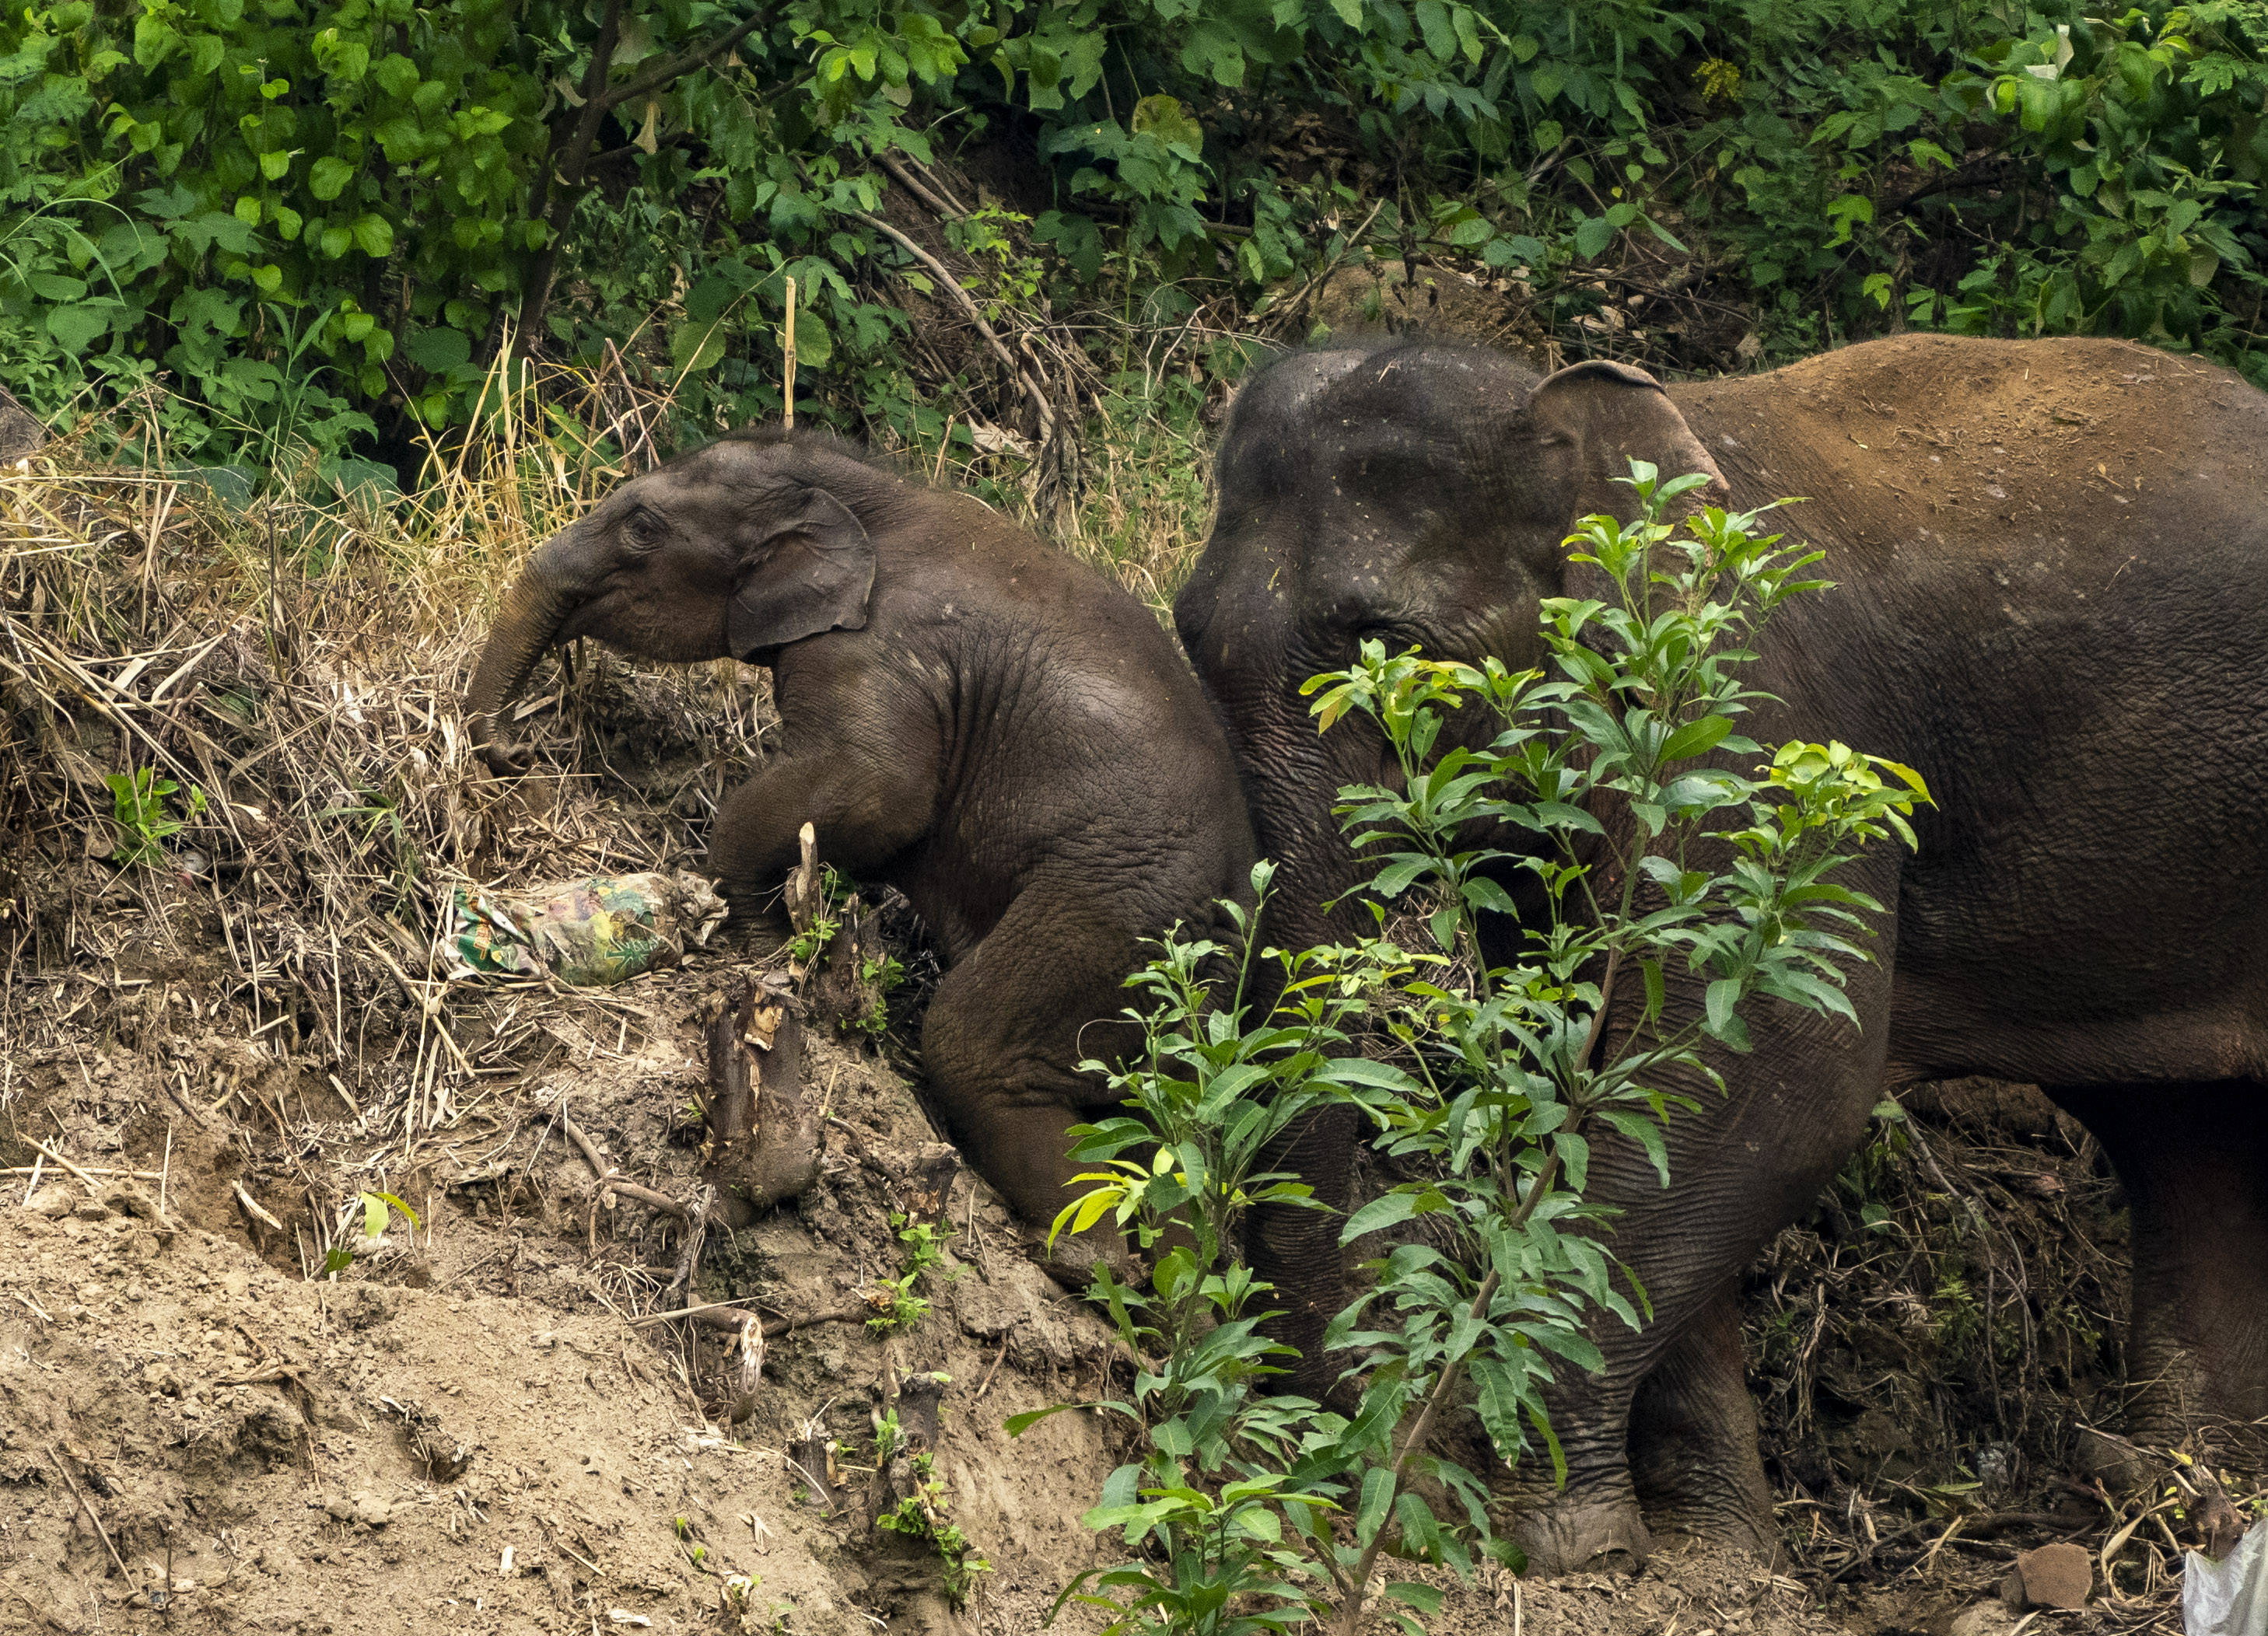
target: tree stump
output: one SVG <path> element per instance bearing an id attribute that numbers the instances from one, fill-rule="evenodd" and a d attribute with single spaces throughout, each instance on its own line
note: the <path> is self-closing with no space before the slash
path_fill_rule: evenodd
<path id="1" fill-rule="evenodd" d="M 801 1026 L 788 994 L 744 978 L 705 1002 L 710 1092 L 704 1113 L 708 1130 L 703 1175 L 723 1200 L 732 1200 L 734 1227 L 806 1190 L 819 1173 L 820 1150 L 818 1126 L 805 1092 Z"/>

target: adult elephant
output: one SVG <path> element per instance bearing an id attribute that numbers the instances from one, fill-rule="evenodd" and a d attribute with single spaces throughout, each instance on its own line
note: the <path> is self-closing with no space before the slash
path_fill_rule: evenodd
<path id="1" fill-rule="evenodd" d="M 1824 549 L 1838 589 L 1778 613 L 1754 679 L 1779 698 L 1743 729 L 1762 742 L 1837 738 L 1919 767 L 1940 803 L 1917 818 L 1918 851 L 1878 849 L 1853 874 L 1883 905 L 1876 961 L 1851 977 L 1860 1030 L 1766 1003 L 1752 1054 L 1723 1061 L 1731 1093 L 1672 1123 L 1668 1191 L 1634 1150 L 1600 1149 L 1590 1195 L 1623 1211 L 1613 1244 L 1644 1279 L 1656 1317 L 1640 1333 L 1602 1324 L 1602 1372 L 1559 1383 L 1550 1406 L 1571 1468 L 1563 1493 L 1525 1493 L 1521 1528 L 1533 1560 L 1557 1571 L 1669 1531 L 1768 1543 L 1771 1520 L 1739 1352 L 1734 1279 L 1771 1236 L 1807 1207 L 1859 1141 L 1883 1084 L 1973 1074 L 2041 1084 L 2098 1135 L 2120 1171 L 2134 1210 L 2131 1427 L 2152 1441 L 2268 1414 L 2268 399 L 2225 370 L 2122 342 L 1904 337 L 1850 347 L 1770 374 L 1665 388 L 1635 368 L 1587 362 L 1543 378 L 1503 355 L 1418 342 L 1291 356 L 1256 375 L 1235 402 L 1219 456 L 1218 521 L 1175 612 L 1182 637 L 1232 733 L 1263 851 L 1280 861 L 1278 940 L 1297 943 L 1347 928 L 1321 908 L 1364 877 L 1329 813 L 1338 787 L 1390 776 L 1381 738 L 1355 721 L 1318 737 L 1299 685 L 1351 661 L 1364 637 L 1467 660 L 1538 661 L 1537 602 L 1575 583 L 1560 540 L 1583 514 L 1628 511 L 1627 460 L 1712 474 L 1723 504 L 1811 497 L 1773 521 Z M 1326 1253 L 1295 1221 L 1276 1248 L 1281 1266 Z M 1307 1162 L 1335 1170 L 1344 1132 L 1315 1135 Z"/>

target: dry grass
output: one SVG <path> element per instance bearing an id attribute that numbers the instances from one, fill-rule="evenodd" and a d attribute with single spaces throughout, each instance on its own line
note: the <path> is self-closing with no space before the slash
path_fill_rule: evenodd
<path id="1" fill-rule="evenodd" d="M 733 663 L 649 671 L 587 645 L 539 669 L 517 708 L 517 730 L 541 746 L 542 774 L 504 787 L 475 771 L 459 714 L 462 689 L 496 605 L 530 549 L 616 484 L 662 459 L 669 402 L 619 369 L 541 378 L 476 439 L 431 457 L 419 493 L 389 507 L 313 497 L 312 481 L 232 508 L 201 484 L 97 459 L 95 445 L 157 447 L 156 423 L 94 425 L 0 480 L 0 1126 L 40 1067 L 117 1047 L 157 1063 L 175 1110 L 254 1113 L 264 1067 L 284 1062 L 335 1087 L 354 1117 L 325 1136 L 314 1110 L 265 1104 L 258 1112 L 282 1146 L 307 1155 L 298 1180 L 321 1222 L 371 1179 L 328 1175 L 313 1156 L 332 1139 L 396 1142 L 394 1169 L 414 1170 L 423 1148 L 477 1129 L 494 1088 L 512 1082 L 560 1009 L 543 985 L 451 981 L 435 958 L 433 929 L 457 884 L 504 884 L 697 863 L 708 815 L 756 765 L 771 715 L 763 673 Z M 1173 355 L 1164 348 L 1158 370 L 1105 385 L 1103 400 L 1130 436 L 1102 439 L 1077 503 L 1059 511 L 1069 544 L 1162 609 L 1197 542 L 1206 466 L 1191 392 L 1176 432 L 1157 411 Z M 162 806 L 182 826 L 150 861 L 133 862 L 113 780 L 161 780 L 175 787 Z M 971 482 L 1005 509 L 1037 521 L 1029 464 L 1006 447 L 962 468 L 932 460 L 924 475 Z M 577 993 L 578 1006 L 637 1009 L 601 991 Z M 183 1038 L 231 1042 L 205 1053 L 179 1051 Z"/>
<path id="2" fill-rule="evenodd" d="M 1747 1350 L 1792 1573 L 1824 1591 L 1944 1607 L 1992 1596 L 2014 1552 L 2061 1538 L 2077 1541 L 2099 1559 L 2096 1629 L 2178 1631 L 2181 1553 L 2197 1545 L 2198 1449 L 2139 1448 L 2097 1428 L 2120 1423 L 2128 1271 L 2122 1194 L 2097 1143 L 2035 1089 L 1967 1081 L 1913 1088 L 1904 1123 L 1883 1128 L 1805 1221 L 1783 1231 L 1747 1280 Z M 2268 1492 L 2224 1471 L 2215 1480 L 2249 1516 L 2261 1514 Z M 2088 1475 L 2114 1453 L 2149 1475 L 2138 1487 Z"/>
<path id="3" fill-rule="evenodd" d="M 181 1115 L 254 1117 L 312 1153 L 325 1133 L 398 1144 L 396 1164 L 412 1169 L 422 1145 L 462 1139 L 497 1086 L 519 1075 L 552 996 L 540 983 L 450 983 L 436 964 L 431 930 L 453 886 L 675 866 L 696 855 L 695 825 L 756 756 L 769 697 L 758 672 L 732 664 L 642 672 L 600 654 L 545 673 L 519 709 L 556 774 L 505 787 L 473 775 L 458 700 L 494 602 L 529 547 L 600 489 L 609 476 L 505 441 L 442 469 L 416 504 L 386 512 L 281 495 L 232 511 L 195 485 L 92 465 L 66 445 L 0 482 L 0 850 L 1 1114 L 45 1060 L 85 1065 L 88 1045 L 148 1059 Z M 131 862 L 112 779 L 157 776 L 178 788 L 165 805 L 183 825 L 152 861 Z M 282 1062 L 336 1088 L 350 1121 L 276 1102 L 260 1089 L 265 1068 Z M 351 1199 L 355 1183 L 309 1166 L 309 1186 Z"/>

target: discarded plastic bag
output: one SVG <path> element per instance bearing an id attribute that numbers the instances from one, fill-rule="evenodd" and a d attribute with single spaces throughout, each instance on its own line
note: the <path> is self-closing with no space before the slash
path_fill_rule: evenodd
<path id="1" fill-rule="evenodd" d="M 441 954 L 453 975 L 507 974 L 534 975 L 546 971 L 571 986 L 609 986 L 646 971 L 675 965 L 687 945 L 703 946 L 728 912 L 709 882 L 695 875 L 649 872 L 621 877 L 591 877 L 507 892 L 460 885 L 453 891 L 441 933 Z"/>
<path id="2" fill-rule="evenodd" d="M 2252 1527 L 2227 1556 L 2216 1561 L 2193 1551 L 2183 1553 L 2183 1614 L 2185 1636 L 2268 1636 L 2268 1528 Z"/>

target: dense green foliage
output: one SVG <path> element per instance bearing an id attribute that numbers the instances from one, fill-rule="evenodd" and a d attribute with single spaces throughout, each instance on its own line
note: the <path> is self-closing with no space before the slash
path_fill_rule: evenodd
<path id="1" fill-rule="evenodd" d="M 529 352 L 591 368 L 623 343 L 690 424 L 778 410 L 778 326 L 788 275 L 809 294 L 798 341 L 820 408 L 932 441 L 944 420 L 900 356 L 906 321 L 877 272 L 930 279 L 871 219 L 893 178 L 877 156 L 987 151 L 1017 160 L 1045 209 L 967 202 L 948 226 L 977 297 L 1003 323 L 1086 312 L 1167 323 L 1210 294 L 1251 307 L 1332 258 L 1372 248 L 1519 273 L 1561 324 L 1689 263 L 1775 356 L 1903 323 L 1992 334 L 2123 333 L 2250 363 L 2261 301 L 2264 0 L 2089 14 L 2061 0 L 1698 0 L 1670 9 L 1617 0 L 786 0 L 754 11 L 703 0 L 143 0 L 121 8 L 63 0 L 18 6 L 0 24 L 0 376 L 50 415 L 91 384 L 99 401 L 163 377 L 167 430 L 185 457 L 279 461 L 307 444 L 327 455 L 468 420 L 516 329 Z"/>

